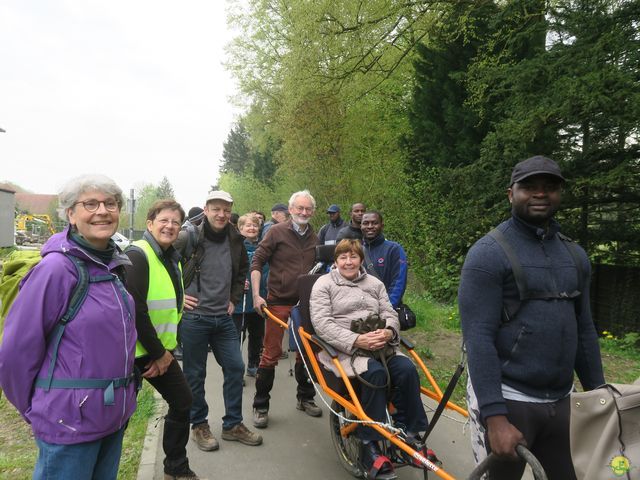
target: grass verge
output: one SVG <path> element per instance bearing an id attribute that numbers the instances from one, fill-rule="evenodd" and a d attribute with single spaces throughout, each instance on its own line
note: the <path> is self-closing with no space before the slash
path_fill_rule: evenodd
<path id="1" fill-rule="evenodd" d="M 26 480 L 31 478 L 37 455 L 37 449 L 30 426 L 23 419 L 3 395 L 0 399 L 0 451 L 0 478 L 9 478 L 13 480 Z M 138 397 L 138 407 L 130 421 L 124 437 L 123 449 L 118 476 L 121 480 L 134 480 L 136 477 L 148 421 L 156 410 L 153 388 L 146 381 Z"/>

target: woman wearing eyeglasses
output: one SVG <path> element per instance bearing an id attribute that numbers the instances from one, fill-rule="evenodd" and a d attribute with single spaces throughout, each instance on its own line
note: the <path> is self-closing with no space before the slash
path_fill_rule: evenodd
<path id="1" fill-rule="evenodd" d="M 186 449 L 189 437 L 192 396 L 190 388 L 178 363 L 172 354 L 177 345 L 177 331 L 184 304 L 184 292 L 179 254 L 172 245 L 177 238 L 185 217 L 184 209 L 175 200 L 158 200 L 149 209 L 146 222 L 147 229 L 140 240 L 135 242 L 125 251 L 132 264 L 126 268 L 127 278 L 127 288 L 135 300 L 137 339 L 136 348 L 136 364 L 143 376 L 162 396 L 170 407 L 165 418 L 163 437 L 165 479 L 198 479 L 197 475 L 190 469 Z"/>
<path id="2" fill-rule="evenodd" d="M 134 302 L 122 283 L 123 265 L 130 262 L 115 246 L 111 238 L 117 229 L 123 200 L 121 189 L 109 178 L 99 175 L 87 175 L 70 180 L 59 195 L 59 214 L 70 223 L 63 232 L 53 235 L 41 249 L 42 259 L 23 279 L 20 291 L 7 316 L 0 354 L 0 384 L 7 397 L 32 427 L 39 452 L 33 475 L 33 479 L 116 479 L 125 427 L 136 406 L 134 370 L 135 339 Z"/>

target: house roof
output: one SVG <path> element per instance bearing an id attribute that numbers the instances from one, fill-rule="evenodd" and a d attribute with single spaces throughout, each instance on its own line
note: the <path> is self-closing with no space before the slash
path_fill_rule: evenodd
<path id="1" fill-rule="evenodd" d="M 25 211 L 32 214 L 47 214 L 51 211 L 51 206 L 57 206 L 58 199 L 58 195 L 52 194 L 15 193 L 16 206 L 19 211 Z"/>

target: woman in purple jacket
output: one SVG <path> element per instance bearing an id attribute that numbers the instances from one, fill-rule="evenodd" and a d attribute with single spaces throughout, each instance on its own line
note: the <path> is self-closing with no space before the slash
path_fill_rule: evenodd
<path id="1" fill-rule="evenodd" d="M 136 336 L 133 301 L 121 282 L 122 265 L 129 260 L 118 251 L 111 239 L 117 228 L 123 199 L 121 189 L 109 178 L 99 175 L 86 175 L 70 181 L 59 195 L 59 213 L 70 223 L 64 232 L 53 235 L 42 248 L 42 259 L 23 279 L 20 291 L 6 319 L 3 342 L 0 348 L 0 384 L 6 396 L 31 426 L 39 449 L 39 455 L 33 475 L 33 479 L 116 479 L 125 427 L 136 406 L 133 366 Z M 87 296 L 79 305 L 76 315 L 63 327 L 59 320 L 68 313 L 73 292 L 86 272 L 88 279 Z"/>

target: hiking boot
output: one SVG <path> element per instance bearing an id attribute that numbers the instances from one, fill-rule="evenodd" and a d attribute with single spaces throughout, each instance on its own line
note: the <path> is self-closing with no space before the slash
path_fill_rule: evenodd
<path id="1" fill-rule="evenodd" d="M 207 422 L 205 422 L 194 426 L 192 429 L 192 435 L 193 439 L 196 443 L 199 449 L 205 451 L 214 451 L 219 449 L 219 444 L 217 440 L 213 435 Z"/>
<path id="2" fill-rule="evenodd" d="M 184 472 L 172 474 L 164 473 L 164 480 L 208 480 L 200 477 L 191 470 L 188 467 Z"/>
<path id="3" fill-rule="evenodd" d="M 259 428 L 266 428 L 268 425 L 268 410 L 253 409 L 253 423 L 254 427 Z"/>
<path id="4" fill-rule="evenodd" d="M 317 406 L 313 400 L 298 400 L 296 408 L 299 410 L 303 411 L 307 414 L 313 417 L 318 417 L 322 416 L 322 412 L 321 408 Z"/>
<path id="5" fill-rule="evenodd" d="M 221 439 L 229 441 L 238 441 L 246 445 L 255 446 L 262 444 L 263 440 L 261 436 L 250 431 L 243 423 L 240 423 L 227 430 L 223 429 L 222 432 Z"/>

